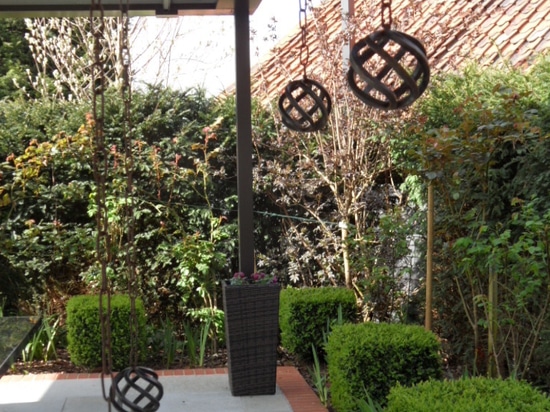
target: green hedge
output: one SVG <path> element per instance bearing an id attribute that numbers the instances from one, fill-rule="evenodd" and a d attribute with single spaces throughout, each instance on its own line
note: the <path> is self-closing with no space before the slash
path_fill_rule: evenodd
<path id="1" fill-rule="evenodd" d="M 525 382 L 513 380 L 499 380 L 479 377 L 452 381 L 432 381 L 420 383 L 412 387 L 396 386 L 390 390 L 386 412 L 442 412 L 535 412 L 550 411 L 550 399 Z"/>
<path id="2" fill-rule="evenodd" d="M 304 288 L 296 289 L 288 288 L 281 291 L 280 300 L 280 317 L 281 341 L 283 347 L 292 353 L 308 361 L 312 361 L 312 343 L 316 348 L 324 359 L 324 341 L 327 331 L 327 324 L 338 318 L 338 309 L 342 307 L 342 318 L 344 322 L 356 322 L 358 312 L 355 295 L 352 290 L 342 288 L 324 287 L 322 288 Z"/>
<path id="3" fill-rule="evenodd" d="M 93 368 L 101 366 L 102 346 L 99 316 L 99 297 L 92 295 L 82 295 L 71 298 L 67 305 L 67 328 L 68 350 L 72 362 L 77 365 Z M 111 311 L 110 318 L 112 341 L 113 369 L 121 369 L 128 366 L 130 361 L 129 356 L 131 348 L 130 329 L 130 298 L 126 295 L 112 295 L 111 300 Z M 144 359 L 146 345 L 145 318 L 143 303 L 138 299 L 136 303 L 136 311 L 138 322 L 138 330 L 139 336 L 136 344 L 140 359 Z M 106 311 L 106 301 L 104 307 Z"/>
<path id="4" fill-rule="evenodd" d="M 441 378 L 441 359 L 439 353 L 440 345 L 435 335 L 419 326 L 396 324 L 363 323 L 365 324 L 351 324 L 335 327 L 329 338 L 327 348 L 328 371 L 330 380 L 332 403 L 337 412 L 354 412 L 358 410 L 357 400 L 365 397 L 365 391 L 378 403 L 385 405 L 390 388 L 398 383 L 408 386 L 433 378 Z"/>

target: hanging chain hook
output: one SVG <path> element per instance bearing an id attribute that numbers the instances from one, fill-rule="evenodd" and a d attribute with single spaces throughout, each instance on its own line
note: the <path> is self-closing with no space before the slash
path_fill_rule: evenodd
<path id="1" fill-rule="evenodd" d="M 307 40 L 307 4 L 308 0 L 299 0 L 299 8 L 300 6 L 299 15 L 299 26 L 301 30 L 300 60 L 303 70 L 303 76 L 305 80 L 307 77 L 307 67 L 309 63 L 309 48 Z"/>
<path id="2" fill-rule="evenodd" d="M 381 20 L 383 29 L 388 30 L 391 28 L 393 22 L 392 17 L 392 0 L 382 0 L 381 7 Z"/>
<path id="3" fill-rule="evenodd" d="M 282 121 L 285 126 L 292 130 L 300 132 L 315 132 L 323 129 L 326 125 L 331 111 L 332 103 L 328 93 L 321 84 L 316 81 L 307 78 L 307 68 L 309 61 L 309 51 L 307 37 L 307 14 L 308 0 L 299 0 L 300 9 L 299 16 L 301 32 L 300 57 L 300 63 L 303 69 L 303 79 L 290 82 L 286 87 L 278 102 L 278 108 L 281 114 Z"/>

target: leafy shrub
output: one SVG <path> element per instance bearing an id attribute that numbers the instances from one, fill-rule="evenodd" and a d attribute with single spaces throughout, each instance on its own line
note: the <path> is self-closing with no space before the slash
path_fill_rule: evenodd
<path id="1" fill-rule="evenodd" d="M 548 319 L 545 323 L 545 328 L 541 331 L 539 343 L 533 354 L 533 358 L 527 379 L 532 384 L 548 393 L 550 386 L 550 332 L 548 324 Z"/>
<path id="2" fill-rule="evenodd" d="M 399 385 L 390 390 L 386 412 L 438 412 L 442 411 L 451 412 L 515 412 L 519 411 L 528 412 L 550 411 L 550 399 L 525 382 L 514 380 L 499 380 L 480 377 L 475 378 L 449 381 L 432 381 L 420 383 L 412 387 L 407 388 Z"/>
<path id="3" fill-rule="evenodd" d="M 348 324 L 335 327 L 329 338 L 327 346 L 328 371 L 331 383 L 332 403 L 337 412 L 350 412 L 358 410 L 357 398 L 366 391 L 374 401 L 384 404 L 391 387 L 398 383 L 408 386 L 433 378 L 439 378 L 441 374 L 441 360 L 439 354 L 440 345 L 435 335 L 419 326 L 410 325 L 365 323 L 363 324 Z"/>
<path id="4" fill-rule="evenodd" d="M 539 60 L 529 71 L 468 68 L 461 74 L 448 75 L 432 84 L 431 92 L 414 109 L 419 111 L 411 117 L 401 136 L 392 141 L 395 164 L 410 173 L 414 170 L 425 186 L 431 181 L 434 191 L 435 226 L 433 263 L 438 273 L 438 287 L 434 290 L 433 309 L 437 315 L 433 324 L 446 345 L 445 352 L 451 366 L 460 366 L 474 372 L 533 379 L 533 351 L 540 342 L 538 334 L 548 316 L 548 300 L 544 293 L 548 286 L 547 246 L 549 242 L 548 230 L 543 230 L 550 190 L 550 170 L 547 166 L 550 147 L 548 136 L 550 109 L 547 86 L 550 67 L 548 55 Z M 498 286 L 495 296 L 499 303 L 498 310 L 487 299 L 489 287 L 497 283 L 488 274 L 498 275 Z M 489 326 L 498 328 L 498 336 L 494 348 L 487 350 Z"/>
<path id="5" fill-rule="evenodd" d="M 236 265 L 237 235 L 234 105 L 225 102 L 216 103 L 201 90 L 177 91 L 152 85 L 133 94 L 132 104 L 134 151 L 134 199 L 136 267 L 142 278 L 142 299 L 150 311 L 147 319 L 159 321 L 167 316 L 174 321 L 196 320 L 191 310 L 214 309 L 216 299 L 221 296 L 219 281 L 223 275 L 219 265 L 220 256 Z M 58 298 L 98 290 L 99 272 L 94 264 L 95 202 L 95 184 L 92 168 L 92 119 L 88 116 L 89 102 L 54 102 L 49 99 L 19 99 L 0 101 L 0 160 L 0 195 L 0 266 L 4 267 L 0 281 L 0 295 L 5 296 L 5 313 L 17 313 L 23 302 L 32 302 L 34 307 L 24 312 L 62 312 L 64 307 L 50 307 L 66 300 Z M 110 88 L 106 93 L 105 121 L 107 144 L 111 149 L 108 158 L 110 183 L 106 192 L 113 261 L 112 291 L 127 292 L 124 227 L 126 220 L 124 195 L 126 176 L 122 166 L 124 155 L 121 145 L 123 132 L 121 127 L 122 105 L 118 91 Z"/>
<path id="6" fill-rule="evenodd" d="M 97 367 L 101 365 L 102 357 L 102 344 L 99 314 L 99 297 L 95 295 L 80 295 L 70 299 L 67 304 L 67 313 L 68 349 L 72 362 L 78 365 L 89 367 Z M 110 317 L 112 346 L 113 368 L 120 369 L 128 366 L 130 352 L 132 348 L 130 334 L 131 316 L 130 301 L 128 295 L 112 295 L 111 300 L 111 310 Z M 138 326 L 138 342 L 136 342 L 136 350 L 139 350 L 139 356 L 142 360 L 145 353 L 146 338 L 145 329 L 145 313 L 143 304 L 139 298 L 136 302 L 136 311 Z M 104 301 L 104 310 L 106 310 L 106 302 Z"/>
<path id="7" fill-rule="evenodd" d="M 411 292 L 417 282 L 413 279 L 420 277 L 419 268 L 415 268 L 413 261 L 415 255 L 411 251 L 422 245 L 416 245 L 415 236 L 411 237 L 412 219 L 418 219 L 417 215 L 412 217 L 399 208 L 394 208 L 384 213 L 376 223 L 365 229 L 360 239 L 355 235 L 349 240 L 350 260 L 351 269 L 353 273 L 362 273 L 357 278 L 355 285 L 359 294 L 362 298 L 362 316 L 376 322 L 390 322 L 398 317 L 405 323 L 420 323 L 415 301 L 415 294 Z"/>
<path id="8" fill-rule="evenodd" d="M 352 290 L 341 288 L 326 287 L 322 288 L 310 288 L 292 289 L 288 288 L 281 291 L 280 302 L 280 322 L 282 346 L 305 360 L 312 360 L 311 344 L 322 351 L 320 356 L 324 356 L 323 345 L 331 322 L 337 318 L 339 307 L 342 307 L 342 320 L 353 322 L 357 320 L 357 307 L 355 297 Z"/>

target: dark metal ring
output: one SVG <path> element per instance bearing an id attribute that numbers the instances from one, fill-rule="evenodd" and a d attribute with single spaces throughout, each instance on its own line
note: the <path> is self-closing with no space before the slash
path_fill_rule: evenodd
<path id="1" fill-rule="evenodd" d="M 350 68 L 347 74 L 348 83 L 354 94 L 366 104 L 381 109 L 390 110 L 403 108 L 413 103 L 427 88 L 430 77 L 430 69 L 425 50 L 423 46 L 418 40 L 411 36 L 401 32 L 390 30 L 380 30 L 358 41 L 352 49 L 350 59 Z M 391 41 L 400 47 L 393 56 L 385 50 L 385 46 Z M 379 58 L 377 67 L 368 67 L 369 63 L 374 64 L 372 60 L 375 55 Z M 358 80 L 364 82 L 365 86 L 361 87 L 357 84 Z M 402 62 L 406 60 L 409 64 L 405 66 Z M 378 95 L 372 95 L 378 91 Z"/>
<path id="2" fill-rule="evenodd" d="M 158 374 L 151 369 L 144 367 L 129 367 L 118 373 L 113 379 L 111 390 L 111 402 L 117 411 L 134 412 L 153 412 L 158 410 L 160 406 L 160 400 L 164 394 L 162 384 L 158 380 Z"/>
<path id="3" fill-rule="evenodd" d="M 284 92 L 279 99 L 278 103 L 278 107 L 281 114 L 283 124 L 292 130 L 300 132 L 311 132 L 321 130 L 326 126 L 332 107 L 331 99 L 328 93 L 319 82 L 306 78 L 305 79 L 293 81 L 287 85 Z"/>

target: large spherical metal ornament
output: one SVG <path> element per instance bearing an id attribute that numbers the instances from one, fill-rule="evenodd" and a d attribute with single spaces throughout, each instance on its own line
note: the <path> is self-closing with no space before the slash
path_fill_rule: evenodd
<path id="1" fill-rule="evenodd" d="M 350 66 L 347 76 L 348 84 L 355 95 L 365 103 L 376 108 L 387 110 L 400 109 L 412 104 L 427 88 L 430 76 L 430 68 L 424 47 L 417 39 L 404 33 L 387 29 L 384 29 L 373 33 L 357 42 L 352 49 L 350 57 Z"/>
<path id="2" fill-rule="evenodd" d="M 281 114 L 283 124 L 292 130 L 300 132 L 312 132 L 321 130 L 326 126 L 332 107 L 331 99 L 328 93 L 321 84 L 316 81 L 306 78 L 305 79 L 293 81 L 287 85 L 278 102 L 278 107 Z"/>
<path id="3" fill-rule="evenodd" d="M 117 411 L 142 412 L 153 412 L 158 410 L 160 406 L 160 400 L 163 395 L 163 388 L 161 384 L 158 380 L 158 376 L 153 370 L 143 367 L 129 367 L 118 373 L 113 379 L 111 390 L 111 402 Z"/>

